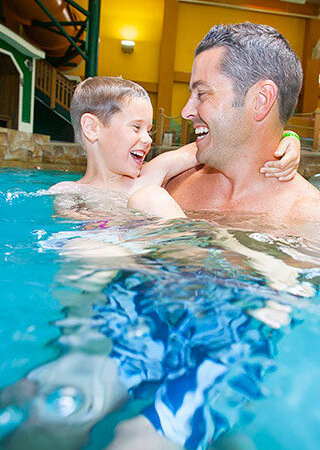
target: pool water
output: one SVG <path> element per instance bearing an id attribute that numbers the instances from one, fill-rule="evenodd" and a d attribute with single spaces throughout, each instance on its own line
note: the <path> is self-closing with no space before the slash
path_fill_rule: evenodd
<path id="1" fill-rule="evenodd" d="M 187 448 L 208 449 L 213 438 L 215 449 L 263 449 L 317 450 L 320 442 L 320 357 L 320 309 L 319 305 L 320 257 L 319 237 L 314 232 L 297 236 L 287 230 L 262 232 L 255 221 L 245 217 L 232 226 L 225 217 L 212 217 L 163 221 L 131 213 L 122 208 L 117 195 L 111 194 L 105 210 L 106 227 L 96 227 L 96 219 L 83 223 L 55 216 L 53 198 L 45 191 L 57 181 L 77 179 L 80 175 L 62 172 L 2 169 L 0 173 L 1 241 L 0 366 L 0 447 L 6 449 L 104 449 L 114 440 L 114 426 L 141 413 L 171 441 Z"/>

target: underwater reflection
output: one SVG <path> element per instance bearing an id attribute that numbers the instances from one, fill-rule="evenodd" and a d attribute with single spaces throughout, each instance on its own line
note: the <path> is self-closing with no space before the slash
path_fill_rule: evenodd
<path id="1" fill-rule="evenodd" d="M 313 244 L 305 237 L 215 226 L 204 220 L 144 221 L 138 216 L 133 220 L 104 229 L 82 229 L 53 234 L 41 242 L 41 251 L 58 253 L 60 267 L 56 273 L 52 294 L 64 308 L 64 318 L 56 322 L 61 337 L 54 343 L 60 350 L 60 357 L 32 371 L 16 385 L 1 391 L 1 414 L 9 414 L 12 428 L 3 441 L 5 448 L 80 448 L 87 444 L 91 448 L 103 448 L 109 444 L 110 448 L 205 448 L 237 423 L 246 405 L 274 395 L 265 389 L 266 380 L 273 377 L 277 367 L 278 347 L 283 339 L 311 317 L 319 323 L 320 311 L 317 301 L 319 280 L 319 253 L 317 241 Z M 91 428 L 104 417 L 104 438 L 98 444 L 89 442 Z M 145 418 L 159 434 L 146 432 Z M 122 409 L 126 413 L 115 420 L 111 412 Z M 125 422 L 112 437 L 115 422 Z"/>

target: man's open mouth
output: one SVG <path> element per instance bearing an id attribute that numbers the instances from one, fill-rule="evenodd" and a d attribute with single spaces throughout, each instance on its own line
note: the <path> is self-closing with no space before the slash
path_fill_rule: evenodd
<path id="1" fill-rule="evenodd" d="M 137 150 L 135 151 L 131 151 L 130 154 L 133 159 L 138 165 L 142 165 L 143 159 L 144 161 L 145 153 L 145 152 L 141 150 Z"/>
<path id="2" fill-rule="evenodd" d="M 209 133 L 209 129 L 206 127 L 203 126 L 195 128 L 195 133 L 197 141 L 198 140 L 202 139 Z"/>

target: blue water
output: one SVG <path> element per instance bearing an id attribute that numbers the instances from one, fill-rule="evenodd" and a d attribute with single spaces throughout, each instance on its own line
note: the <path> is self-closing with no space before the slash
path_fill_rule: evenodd
<path id="1" fill-rule="evenodd" d="M 217 223 L 217 219 L 164 221 L 151 219 L 106 205 L 107 229 L 89 229 L 78 222 L 55 215 L 52 197 L 45 190 L 55 182 L 78 179 L 78 175 L 71 173 L 5 169 L 0 172 L 1 235 L 0 370 L 0 429 L 1 449 L 103 449 L 112 441 L 116 424 L 142 413 L 170 439 L 189 448 L 208 448 L 214 438 L 214 449 L 318 449 L 320 438 L 319 388 L 320 362 L 318 349 L 320 344 L 319 271 L 320 260 L 319 239 L 315 232 L 298 236 L 270 229 L 270 233 L 261 231 L 255 222 L 244 218 L 245 227 Z M 159 413 L 161 405 L 168 409 L 170 427 Z"/>

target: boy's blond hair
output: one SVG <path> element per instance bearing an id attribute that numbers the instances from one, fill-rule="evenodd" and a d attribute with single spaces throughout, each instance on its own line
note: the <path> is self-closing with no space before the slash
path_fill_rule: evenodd
<path id="1" fill-rule="evenodd" d="M 81 125 L 80 121 L 83 114 L 88 113 L 94 114 L 101 122 L 105 127 L 113 115 L 121 110 L 123 103 L 133 97 L 137 97 L 142 98 L 150 102 L 149 96 L 143 87 L 131 81 L 116 77 L 99 76 L 86 79 L 77 85 L 72 100 L 70 113 L 76 141 L 83 145 Z"/>

